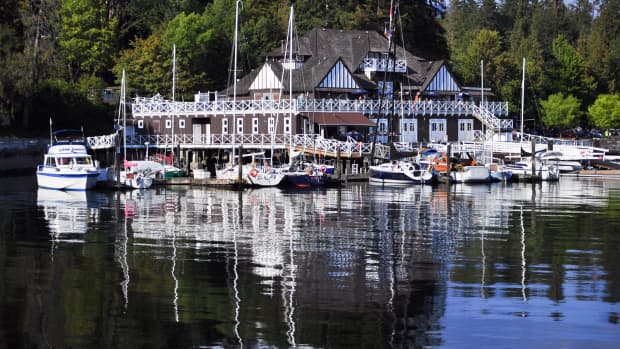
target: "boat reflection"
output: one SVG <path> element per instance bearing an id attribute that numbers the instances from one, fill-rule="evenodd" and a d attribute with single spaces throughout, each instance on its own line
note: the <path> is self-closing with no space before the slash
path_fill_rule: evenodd
<path id="1" fill-rule="evenodd" d="M 89 226 L 93 225 L 100 222 L 100 208 L 108 204 L 108 197 L 103 193 L 95 191 L 60 191 L 41 188 L 37 190 L 37 204 L 42 210 L 50 232 L 53 241 L 74 242 L 84 242 Z"/>

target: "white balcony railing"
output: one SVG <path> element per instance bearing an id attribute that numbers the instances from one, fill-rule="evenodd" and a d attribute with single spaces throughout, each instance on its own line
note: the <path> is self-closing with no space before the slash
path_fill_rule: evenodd
<path id="1" fill-rule="evenodd" d="M 301 98 L 276 100 L 238 100 L 234 103 L 230 101 L 190 102 L 174 102 L 160 99 L 146 98 L 135 98 L 131 106 L 133 117 L 139 117 L 172 115 L 199 116 L 230 115 L 285 114 L 293 113 L 326 112 L 360 112 L 368 115 L 385 114 L 393 112 L 407 116 L 420 115 L 471 116 L 480 111 L 478 105 L 472 102 L 452 101 L 401 101 L 397 100 L 393 102 L 361 99 L 305 99 Z M 507 116 L 509 111 L 507 102 L 488 102 L 483 106 L 490 114 L 498 117 Z"/>

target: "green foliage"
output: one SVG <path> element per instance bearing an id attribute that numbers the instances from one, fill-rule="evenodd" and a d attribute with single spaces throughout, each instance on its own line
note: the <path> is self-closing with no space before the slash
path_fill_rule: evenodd
<path id="1" fill-rule="evenodd" d="M 589 116 L 595 126 L 602 129 L 611 128 L 620 128 L 620 94 L 601 94 L 596 100 L 588 109 Z"/>
<path id="2" fill-rule="evenodd" d="M 548 127 L 557 127 L 566 128 L 575 126 L 582 114 L 580 108 L 582 103 L 577 98 L 571 95 L 566 96 L 562 93 L 551 94 L 546 100 L 541 100 L 540 102 L 542 109 L 542 123 Z"/>
<path id="3" fill-rule="evenodd" d="M 108 21 L 102 0 L 67 0 L 62 3 L 61 13 L 62 17 L 62 33 L 59 40 L 59 44 L 70 73 L 70 80 L 75 82 L 79 80 L 82 74 L 101 74 L 109 67 L 112 60 L 112 42 L 116 20 Z"/>
<path id="4" fill-rule="evenodd" d="M 550 68 L 549 81 L 551 81 L 551 91 L 565 91 L 566 93 L 583 97 L 587 96 L 593 92 L 595 85 L 593 79 L 586 76 L 584 59 L 579 54 L 568 42 L 563 36 L 560 36 L 553 41 L 553 55 L 555 59 L 552 63 L 552 67 Z"/>
<path id="5" fill-rule="evenodd" d="M 620 92 L 620 0 L 608 0 L 601 3 L 600 12 L 592 24 L 592 30 L 587 41 L 585 52 L 587 54 L 586 63 L 588 69 L 595 78 L 599 82 L 597 92 L 602 93 L 608 92 L 615 93 Z"/>

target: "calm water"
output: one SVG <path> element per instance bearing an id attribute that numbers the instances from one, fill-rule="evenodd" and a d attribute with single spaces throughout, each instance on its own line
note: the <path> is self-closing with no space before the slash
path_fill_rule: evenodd
<path id="1" fill-rule="evenodd" d="M 242 192 L 186 187 L 162 188 L 141 192 L 76 194 L 36 190 L 33 178 L 3 178 L 0 195 L 0 347 L 9 348 L 190 348 L 194 347 L 413 348 L 618 348 L 620 344 L 620 181 L 562 179 L 560 183 L 425 187 L 386 189 L 360 184 L 318 191 L 249 190 Z"/>

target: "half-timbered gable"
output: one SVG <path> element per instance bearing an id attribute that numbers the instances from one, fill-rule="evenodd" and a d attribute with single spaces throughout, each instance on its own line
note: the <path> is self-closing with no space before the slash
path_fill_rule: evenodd
<path id="1" fill-rule="evenodd" d="M 360 85 L 358 84 L 353 76 L 341 60 L 339 59 L 322 81 L 320 82 L 318 87 L 321 88 L 337 89 L 346 90 L 355 90 L 360 89 Z"/>

